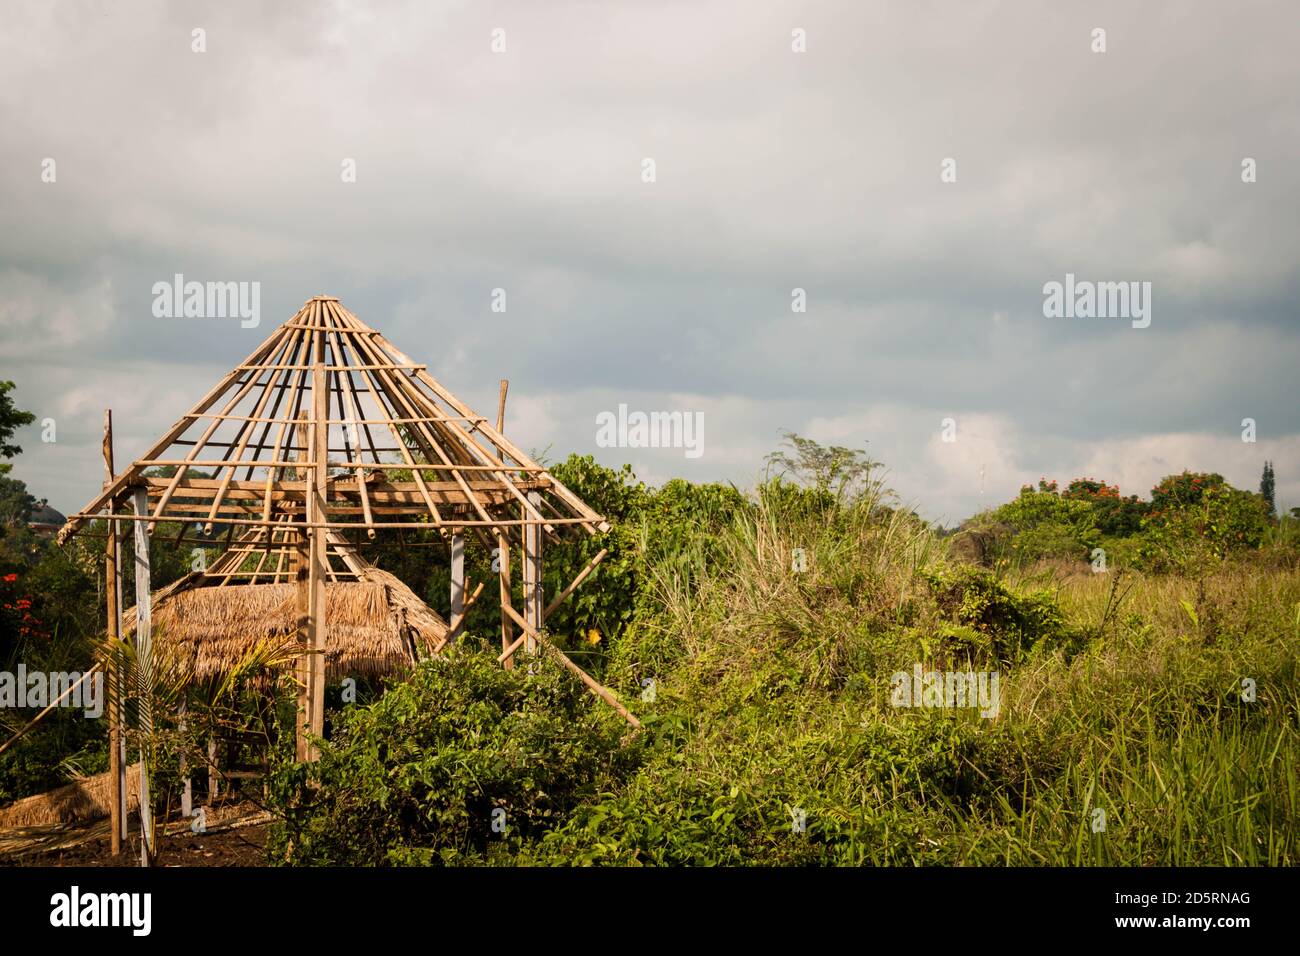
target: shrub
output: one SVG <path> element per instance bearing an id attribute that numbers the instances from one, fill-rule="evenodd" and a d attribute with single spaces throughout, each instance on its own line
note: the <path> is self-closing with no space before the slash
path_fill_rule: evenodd
<path id="1" fill-rule="evenodd" d="M 1072 644 L 1077 636 L 1069 627 L 1051 590 L 1041 589 L 1025 595 L 1017 594 L 1001 583 L 987 570 L 966 566 L 959 566 L 954 569 L 929 573 L 928 581 L 941 611 L 956 628 L 946 628 L 941 633 L 949 647 L 983 656 L 985 652 L 1000 663 L 1012 664 L 1034 647 L 1050 648 Z"/>
<path id="2" fill-rule="evenodd" d="M 578 801 L 594 796 L 600 782 L 630 765 L 636 749 L 621 749 L 618 737 L 627 727 L 554 662 L 539 657 L 530 668 L 502 669 L 489 654 L 455 653 L 423 663 L 375 703 L 346 709 L 333 740 L 322 743 L 319 762 L 295 766 L 288 753 L 275 763 L 271 780 L 272 807 L 281 815 L 267 845 L 273 860 L 296 864 L 331 865 L 481 862 L 559 824 Z M 505 822 L 504 833 L 493 829 L 494 818 Z"/>

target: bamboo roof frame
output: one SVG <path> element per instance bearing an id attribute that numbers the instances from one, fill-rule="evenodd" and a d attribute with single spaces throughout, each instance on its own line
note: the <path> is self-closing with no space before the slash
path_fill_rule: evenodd
<path id="1" fill-rule="evenodd" d="M 238 364 L 140 458 L 111 480 L 94 500 L 70 517 L 57 536 L 61 545 L 109 506 L 121 503 L 133 488 L 145 487 L 150 505 L 148 515 L 114 514 L 118 521 L 145 521 L 151 534 L 159 521 L 252 529 L 273 527 L 293 513 L 297 528 L 365 532 L 371 539 L 379 529 L 432 527 L 449 534 L 475 528 L 494 534 L 510 528 L 540 525 L 550 537 L 572 526 L 593 535 L 610 530 L 607 522 L 483 417 L 471 410 L 412 359 L 330 296 L 315 296 Z M 317 424 L 325 428 L 327 465 L 323 514 L 304 522 L 308 489 L 300 459 Z M 146 471 L 174 466 L 171 476 L 146 475 Z M 318 387 L 326 394 L 324 402 L 315 401 Z M 530 503 L 531 492 L 541 495 L 539 504 Z"/>

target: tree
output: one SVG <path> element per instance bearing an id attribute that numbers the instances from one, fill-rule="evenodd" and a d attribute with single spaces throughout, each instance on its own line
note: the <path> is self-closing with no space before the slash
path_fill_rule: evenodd
<path id="1" fill-rule="evenodd" d="M 1265 461 L 1260 484 L 1260 494 L 1266 504 L 1268 516 L 1273 519 L 1276 515 L 1274 470 L 1271 462 Z"/>
<path id="2" fill-rule="evenodd" d="M 1260 547 L 1269 525 L 1262 497 L 1233 487 L 1218 474 L 1185 472 L 1165 477 L 1153 490 L 1151 511 L 1143 521 L 1143 542 L 1140 551 L 1153 567 L 1168 567 L 1186 570 L 1203 570 L 1215 561 L 1225 559 L 1231 552 Z"/>
<path id="3" fill-rule="evenodd" d="M 4 534 L 4 528 L 25 527 L 30 520 L 36 501 L 32 495 L 28 493 L 25 483 L 8 477 L 0 472 L 0 537 Z"/>
<path id="4" fill-rule="evenodd" d="M 845 493 L 864 489 L 873 485 L 872 472 L 881 464 L 870 459 L 865 451 L 839 446 L 824 447 L 815 441 L 786 431 L 784 441 L 793 454 L 780 450 L 765 456 L 770 469 L 775 469 L 777 476 L 788 475 L 805 482 L 820 492 L 833 494 L 837 498 L 843 497 Z"/>
<path id="5" fill-rule="evenodd" d="M 32 413 L 16 408 L 8 393 L 16 387 L 12 381 L 0 381 L 0 457 L 12 458 L 21 453 L 21 447 L 11 443 L 10 439 L 18 428 L 32 424 L 36 419 Z M 0 475 L 8 474 L 12 467 L 9 463 L 0 462 Z"/>

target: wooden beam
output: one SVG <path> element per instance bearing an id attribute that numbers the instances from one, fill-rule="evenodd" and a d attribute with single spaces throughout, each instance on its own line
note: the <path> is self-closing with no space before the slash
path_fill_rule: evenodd
<path id="1" fill-rule="evenodd" d="M 237 369 L 231 371 L 220 381 L 150 449 L 143 458 L 151 459 L 164 451 L 186 431 L 196 416 L 204 412 L 221 397 L 230 384 L 236 381 L 240 373 Z M 98 513 L 108 502 L 127 487 L 131 480 L 137 477 L 145 468 L 134 465 L 120 476 L 80 513 L 81 517 L 70 520 L 58 534 L 58 543 L 62 544 L 91 516 Z M 240 364 L 248 365 L 260 360 L 273 349 L 284 333 L 282 328 L 276 330 Z"/>
<path id="2" fill-rule="evenodd" d="M 291 568 L 296 587 L 295 593 L 298 629 L 297 637 L 299 654 L 295 670 L 298 686 L 295 725 L 295 760 L 300 763 L 309 761 L 310 747 L 307 737 L 311 719 L 311 667 L 308 659 L 311 642 L 312 581 L 310 576 L 311 554 L 308 528 L 300 526 L 293 542 L 295 546 L 291 560 Z M 307 427 L 306 412 L 300 412 L 297 429 L 304 438 Z M 300 461 L 306 459 L 306 450 L 300 454 Z M 306 440 L 300 443 L 306 449 Z"/>
<path id="3" fill-rule="evenodd" d="M 136 665 L 139 679 L 140 747 L 140 780 L 139 811 L 141 827 L 141 866 L 151 866 L 154 852 L 154 842 L 149 785 L 149 752 L 152 734 L 151 694 L 152 686 L 151 583 L 150 542 L 146 520 L 136 520 L 134 527 L 134 555 L 137 615 L 135 637 Z M 147 518 L 149 514 L 148 496 L 143 488 L 136 488 L 133 494 L 133 507 L 137 518 Z"/>
<path id="4" fill-rule="evenodd" d="M 219 777 L 217 761 L 217 742 L 215 736 L 209 736 L 207 745 L 208 775 L 207 802 L 211 806 L 218 795 L 219 785 Z"/>
<path id="5" fill-rule="evenodd" d="M 533 638 L 551 653 L 568 669 L 580 678 L 592 693 L 603 700 L 612 707 L 632 726 L 639 729 L 642 725 L 617 699 L 612 693 L 588 674 L 557 647 L 542 635 L 541 631 L 536 631 L 511 607 L 503 604 L 503 611 L 511 617 L 521 628 L 530 633 Z"/>
<path id="6" fill-rule="evenodd" d="M 526 525 L 523 529 L 523 550 L 521 559 L 524 594 L 524 615 L 533 631 L 540 630 L 543 618 L 543 605 L 541 571 L 542 569 L 541 550 L 542 528 L 537 525 Z M 530 638 L 526 643 L 527 652 L 534 655 L 537 651 L 536 642 Z M 540 494 L 533 492 L 529 494 L 530 501 L 535 507 L 541 503 Z"/>
<path id="7" fill-rule="evenodd" d="M 501 379 L 499 383 L 499 394 L 498 411 L 496 423 L 497 432 L 504 433 L 504 423 L 506 403 L 509 384 L 508 379 Z M 504 451 L 498 444 L 497 449 L 497 456 L 504 459 Z"/>
<path id="8" fill-rule="evenodd" d="M 109 500 L 105 560 L 106 632 L 110 775 L 110 853 L 114 858 L 120 854 L 124 828 L 125 786 L 125 762 L 122 758 L 122 738 L 117 659 L 117 644 L 120 636 L 118 600 L 119 592 L 119 548 L 115 523 L 112 519 L 114 504 Z M 106 474 L 105 488 L 111 484 L 114 476 L 112 416 L 111 409 L 105 409 L 102 448 Z"/>
<path id="9" fill-rule="evenodd" d="M 28 731 L 59 706 L 62 702 L 73 694 L 78 687 L 101 669 L 101 664 L 97 663 L 88 670 L 75 682 L 62 691 L 57 698 L 48 705 L 17 732 L 0 746 L 0 754 L 4 753 L 7 749 L 24 736 Z"/>
<path id="10" fill-rule="evenodd" d="M 313 736 L 324 736 L 324 697 L 326 678 L 325 664 L 328 624 L 326 613 L 326 577 L 328 570 L 326 529 L 314 528 L 309 531 L 310 545 L 310 584 L 311 588 L 309 642 L 311 646 L 310 665 L 311 678 L 310 727 Z M 313 372 L 313 400 L 315 408 L 313 428 L 312 451 L 315 457 L 311 496 L 308 501 L 309 521 L 327 521 L 326 503 L 328 470 L 327 447 L 327 427 L 328 407 L 327 375 L 323 361 L 324 334 L 317 333 L 315 368 Z M 314 762 L 320 756 L 314 745 L 309 755 Z"/>
<path id="11" fill-rule="evenodd" d="M 513 644 L 513 628 L 507 613 L 511 608 L 511 572 L 508 539 L 504 530 L 497 530 L 497 539 L 499 571 L 499 592 L 502 612 L 501 623 L 501 638 L 503 652 Z M 507 657 L 504 663 L 506 669 L 513 669 L 513 658 Z"/>
<path id="12" fill-rule="evenodd" d="M 192 779 L 188 769 L 188 760 L 183 749 L 179 759 L 179 770 L 182 780 L 181 811 L 182 817 L 189 818 L 193 815 L 192 792 Z M 178 729 L 183 742 L 187 730 L 188 702 L 183 695 L 178 703 Z"/>
<path id="13" fill-rule="evenodd" d="M 498 657 L 498 663 L 505 664 L 525 641 L 528 637 L 527 631 L 512 642 L 510 646 L 504 650 Z"/>
<path id="14" fill-rule="evenodd" d="M 608 549 L 602 549 L 579 573 L 574 579 L 552 602 L 545 610 L 542 618 L 543 624 L 583 582 L 597 566 L 608 555 Z"/>
<path id="15" fill-rule="evenodd" d="M 451 536 L 450 549 L 450 615 L 448 641 L 455 641 L 463 625 L 465 614 L 465 556 L 464 552 L 465 540 L 463 533 L 455 533 Z"/>

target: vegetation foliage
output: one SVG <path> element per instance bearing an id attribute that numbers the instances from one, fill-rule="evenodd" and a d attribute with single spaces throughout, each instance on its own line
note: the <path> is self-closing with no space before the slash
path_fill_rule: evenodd
<path id="1" fill-rule="evenodd" d="M 867 454 L 789 435 L 756 489 L 673 480 L 657 488 L 578 455 L 553 466 L 556 475 L 613 523 L 607 536 L 548 548 L 545 589 L 554 595 L 603 547 L 609 557 L 547 625 L 550 638 L 620 696 L 645 725 L 636 733 L 544 654 L 509 672 L 494 664 L 501 640 L 493 593 L 470 611 L 466 636 L 456 651 L 352 697 L 331 686 L 326 736 L 317 765 L 292 763 L 292 689 L 282 680 L 271 712 L 253 672 L 195 702 L 188 734 L 159 725 L 159 804 L 173 800 L 177 754 L 193 753 L 208 722 L 261 726 L 275 749 L 268 799 L 276 815 L 268 862 L 293 865 L 1072 864 L 1131 865 L 1295 864 L 1300 858 L 1300 567 L 1295 515 L 1275 516 L 1271 465 L 1259 495 L 1233 488 L 1218 474 L 1186 472 L 1163 479 L 1145 500 L 1098 479 L 1041 482 L 947 534 L 900 504 Z M 32 501 L 22 484 L 0 474 L 0 663 L 84 669 L 100 634 L 102 541 L 90 537 L 61 550 L 25 527 Z M 0 757 L 0 801 L 35 792 L 106 764 L 102 724 L 63 712 Z M 899 708 L 890 700 L 892 678 L 920 669 L 998 672 L 1001 696 L 995 717 L 960 708 Z M 446 611 L 445 545 L 429 531 L 376 547 L 372 557 Z M 160 586 L 189 568 L 166 529 L 155 536 L 155 580 Z M 470 580 L 496 585 L 491 548 L 470 539 Z"/>

